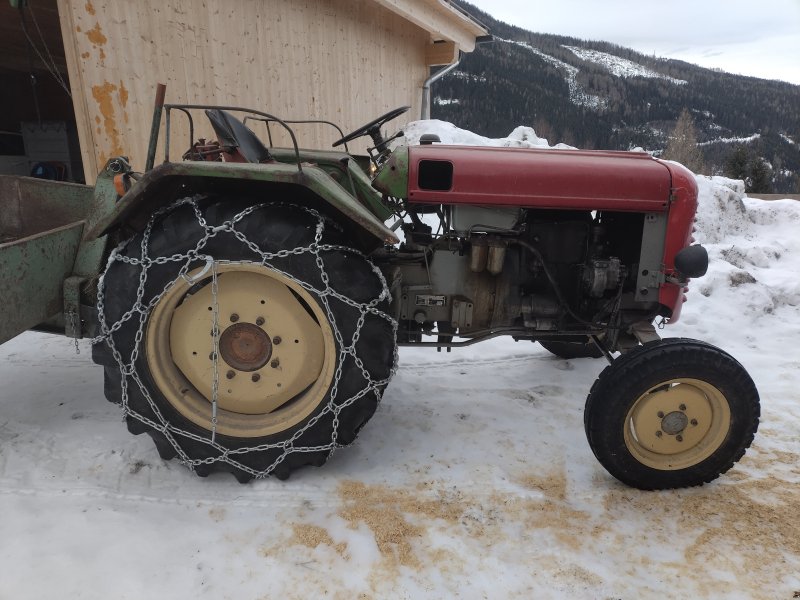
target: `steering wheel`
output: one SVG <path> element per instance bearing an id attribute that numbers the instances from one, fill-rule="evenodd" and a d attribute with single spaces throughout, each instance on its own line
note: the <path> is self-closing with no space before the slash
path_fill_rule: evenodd
<path id="1" fill-rule="evenodd" d="M 380 135 L 380 128 L 387 122 L 401 115 L 410 109 L 410 106 L 404 106 L 392 110 L 368 123 L 348 134 L 332 144 L 335 147 L 355 139 L 364 135 L 370 135 L 377 146 L 383 141 Z"/>

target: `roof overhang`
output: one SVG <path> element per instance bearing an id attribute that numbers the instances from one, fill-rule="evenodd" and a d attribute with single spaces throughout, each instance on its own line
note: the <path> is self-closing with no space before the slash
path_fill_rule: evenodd
<path id="1" fill-rule="evenodd" d="M 432 41 L 437 42 L 441 41 L 454 43 L 457 48 L 466 52 L 474 50 L 476 43 L 476 39 L 487 35 L 489 31 L 477 21 L 461 10 L 452 5 L 446 0 L 374 0 L 379 4 L 430 33 Z"/>

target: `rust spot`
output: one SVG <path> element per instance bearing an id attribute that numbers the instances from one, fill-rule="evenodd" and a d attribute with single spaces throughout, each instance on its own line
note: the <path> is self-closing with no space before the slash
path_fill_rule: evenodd
<path id="1" fill-rule="evenodd" d="M 120 80 L 119 91 L 119 98 L 122 108 L 126 108 L 129 94 L 128 90 L 125 88 L 124 83 Z"/>
<path id="2" fill-rule="evenodd" d="M 109 82 L 106 82 L 102 85 L 96 86 L 92 86 L 92 94 L 99 107 L 100 113 L 102 115 L 104 131 L 110 145 L 110 155 L 117 155 L 122 154 L 119 131 L 116 125 L 115 112 L 113 98 L 113 93 L 117 91 L 117 86 Z"/>
<path id="3" fill-rule="evenodd" d="M 85 52 L 81 54 L 81 58 L 85 59 L 89 58 L 90 54 L 89 52 Z"/>
<path id="4" fill-rule="evenodd" d="M 104 61 L 106 57 L 104 50 L 101 47 L 99 50 L 99 56 L 101 64 L 102 65 L 104 66 Z"/>
<path id="5" fill-rule="evenodd" d="M 125 110 L 127 105 L 129 94 L 128 90 L 125 87 L 123 81 L 120 81 L 119 86 L 118 98 L 123 112 L 123 118 L 125 123 L 128 123 L 129 117 L 127 111 Z"/>
<path id="6" fill-rule="evenodd" d="M 95 15 L 96 13 L 95 9 L 92 4 L 91 1 L 88 1 L 85 6 L 87 13 L 91 15 Z"/>
<path id="7" fill-rule="evenodd" d="M 99 116 L 95 116 L 95 122 L 98 124 L 100 124 L 101 120 Z"/>
<path id="8" fill-rule="evenodd" d="M 102 32 L 99 23 L 95 22 L 95 27 L 86 33 L 86 35 L 91 43 L 95 45 L 101 46 L 106 44 L 107 40 L 106 36 Z"/>
<path id="9" fill-rule="evenodd" d="M 82 30 L 80 26 L 76 26 L 76 30 L 77 32 L 81 32 Z"/>

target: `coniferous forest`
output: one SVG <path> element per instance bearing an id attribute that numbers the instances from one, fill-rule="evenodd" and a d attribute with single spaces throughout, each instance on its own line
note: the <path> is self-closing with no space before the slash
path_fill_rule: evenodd
<path id="1" fill-rule="evenodd" d="M 473 53 L 465 54 L 459 66 L 433 85 L 431 116 L 489 137 L 504 137 L 518 125 L 528 125 L 552 144 L 562 142 L 585 149 L 630 149 L 639 146 L 659 157 L 667 147 L 679 117 L 685 108 L 691 117 L 706 174 L 735 175 L 729 171 L 735 153 L 759 173 L 759 192 L 800 193 L 800 85 L 729 74 L 679 61 L 649 56 L 613 44 L 531 32 L 502 22 L 462 0 L 453 0 L 487 27 L 496 40 L 479 45 Z M 632 65 L 651 73 L 643 77 L 628 69 L 626 76 L 619 75 L 619 69 Z M 617 62 L 617 69 L 608 67 L 608 61 Z M 770 172 L 765 179 L 761 173 L 765 168 Z M 591 49 L 605 54 L 591 55 Z"/>

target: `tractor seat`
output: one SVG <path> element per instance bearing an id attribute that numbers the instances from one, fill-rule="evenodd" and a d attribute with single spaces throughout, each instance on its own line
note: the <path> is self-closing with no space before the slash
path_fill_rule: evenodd
<path id="1" fill-rule="evenodd" d="M 221 147 L 235 147 L 248 163 L 260 163 L 274 159 L 268 149 L 250 129 L 240 120 L 224 110 L 216 109 L 208 109 L 204 111 L 209 118 Z"/>

